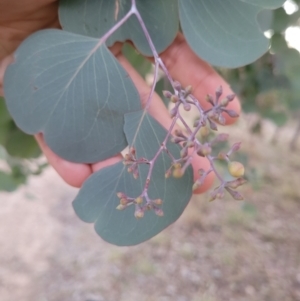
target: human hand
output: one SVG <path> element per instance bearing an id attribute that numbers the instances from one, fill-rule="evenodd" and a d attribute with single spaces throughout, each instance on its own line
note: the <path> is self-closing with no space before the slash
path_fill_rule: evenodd
<path id="1" fill-rule="evenodd" d="M 50 0 L 23 0 L 22 5 L 16 0 L 0 0 L 0 95 L 3 95 L 2 83 L 5 70 L 9 64 L 13 61 L 13 52 L 26 37 L 35 31 L 46 28 L 59 28 L 58 13 L 58 1 Z M 193 85 L 193 93 L 197 99 L 203 100 L 206 94 L 213 94 L 217 86 L 222 85 L 225 96 L 232 93 L 228 85 L 211 67 L 196 56 L 191 50 L 181 35 L 178 35 L 170 47 L 161 54 L 162 59 L 173 78 L 181 83 L 183 87 L 189 85 Z M 36 138 L 40 146 L 47 158 L 49 162 L 63 179 L 69 184 L 76 187 L 80 187 L 83 183 L 91 174 L 100 169 L 122 160 L 121 154 L 115 156 L 104 161 L 92 164 L 81 164 L 69 162 L 61 158 L 57 155 L 46 145 L 42 134 L 37 134 Z M 150 90 L 148 86 L 135 70 L 128 62 L 122 54 L 120 44 L 115 44 L 111 50 L 128 73 L 133 81 L 139 92 L 142 104 L 146 103 Z M 171 122 L 168 112 L 158 95 L 155 94 L 149 109 L 150 114 L 156 118 L 162 125 L 168 128 Z M 193 161 L 193 166 L 196 178 L 198 168 L 209 169 L 209 163 L 204 159 L 198 156 Z M 202 192 L 208 189 L 212 182 L 213 178 L 212 174 L 207 177 L 205 182 L 196 192 Z M 229 104 L 229 108 L 239 112 L 240 106 L 238 101 L 235 100 Z M 233 123 L 235 119 L 225 116 L 227 124 Z M 205 109 L 209 104 L 204 101 L 200 103 Z"/>

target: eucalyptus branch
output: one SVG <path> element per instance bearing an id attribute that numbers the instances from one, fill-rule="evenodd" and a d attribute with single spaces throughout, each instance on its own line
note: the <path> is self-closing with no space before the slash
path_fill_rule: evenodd
<path id="1" fill-rule="evenodd" d="M 235 144 L 228 152 L 217 157 L 210 156 L 214 145 L 227 139 L 229 135 L 221 134 L 209 142 L 201 143 L 197 137 L 202 128 L 207 132 L 209 127 L 212 131 L 217 131 L 217 124 L 225 124 L 225 118 L 222 114 L 227 114 L 232 117 L 238 117 L 237 113 L 226 108 L 229 103 L 234 99 L 234 95 L 229 95 L 222 99 L 222 87 L 216 88 L 215 97 L 207 95 L 206 99 L 211 106 L 209 109 L 205 110 L 201 107 L 200 103 L 196 97 L 192 94 L 192 86 L 182 88 L 180 83 L 173 80 L 158 54 L 144 22 L 136 6 L 136 1 L 132 0 L 132 4 L 131 9 L 127 15 L 135 14 L 137 18 L 148 42 L 153 55 L 155 64 L 153 81 L 145 108 L 145 113 L 150 106 L 156 85 L 159 67 L 161 67 L 169 80 L 174 90 L 173 93 L 169 91 L 163 91 L 166 98 L 170 99 L 175 105 L 169 114 L 173 120 L 161 145 L 152 159 L 142 158 L 137 158 L 133 142 L 129 152 L 124 159 L 124 163 L 128 168 L 128 172 L 132 173 L 136 180 L 139 176 L 139 165 L 144 164 L 150 165 L 147 176 L 145 181 L 143 190 L 138 197 L 131 197 L 122 192 L 117 193 L 121 203 L 116 208 L 120 210 L 125 210 L 128 206 L 135 205 L 135 218 L 142 218 L 147 210 L 153 210 L 159 216 L 163 216 L 164 212 L 160 207 L 163 201 L 160 199 L 151 199 L 148 192 L 151 181 L 154 166 L 159 156 L 164 152 L 171 158 L 171 165 L 165 173 L 166 179 L 172 175 L 176 178 L 181 178 L 184 174 L 186 170 L 192 163 L 193 159 L 196 154 L 202 157 L 206 157 L 210 164 L 210 169 L 206 171 L 202 169 L 198 170 L 199 176 L 192 187 L 195 191 L 203 184 L 207 176 L 213 171 L 221 184 L 211 192 L 210 201 L 224 196 L 224 190 L 228 191 L 231 196 L 239 201 L 242 197 L 235 189 L 246 182 L 242 177 L 244 173 L 244 168 L 242 164 L 238 162 L 231 162 L 229 156 L 239 148 L 239 144 Z M 185 111 L 190 111 L 193 105 L 199 112 L 199 119 L 194 123 L 194 128 L 190 128 L 178 109 L 182 106 Z M 225 181 L 219 173 L 215 165 L 216 159 L 228 161 L 228 167 L 230 174 L 238 179 L 231 181 Z M 180 145 L 181 149 L 179 158 L 175 158 L 168 149 L 167 144 L 169 140 L 174 143 Z M 173 137 L 172 135 L 174 128 L 178 121 L 181 121 L 185 129 L 186 133 L 175 129 Z"/>

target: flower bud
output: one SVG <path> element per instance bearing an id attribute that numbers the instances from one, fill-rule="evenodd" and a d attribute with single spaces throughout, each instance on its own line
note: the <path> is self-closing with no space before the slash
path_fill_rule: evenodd
<path id="1" fill-rule="evenodd" d="M 238 178 L 243 176 L 245 171 L 245 169 L 242 163 L 235 161 L 233 161 L 228 163 L 228 169 L 230 174 L 234 177 Z"/>
<path id="2" fill-rule="evenodd" d="M 191 109 L 191 105 L 189 103 L 185 103 L 184 106 L 184 110 L 186 111 L 190 111 Z"/>
<path id="3" fill-rule="evenodd" d="M 177 81 L 174 82 L 174 87 L 177 91 L 181 91 L 181 84 Z"/>
<path id="4" fill-rule="evenodd" d="M 221 152 L 219 153 L 217 158 L 220 160 L 227 160 L 228 158 L 226 153 Z"/>
<path id="5" fill-rule="evenodd" d="M 229 101 L 229 100 L 227 97 L 223 99 L 220 101 L 220 106 L 226 107 L 228 105 Z"/>
<path id="6" fill-rule="evenodd" d="M 177 103 L 179 100 L 178 96 L 174 95 L 172 95 L 171 98 L 171 102 L 173 103 Z"/>
<path id="7" fill-rule="evenodd" d="M 224 116 L 221 114 L 218 116 L 218 121 L 221 125 L 225 125 L 226 121 Z"/>
<path id="8" fill-rule="evenodd" d="M 172 93 L 169 91 L 162 91 L 162 92 L 164 96 L 164 97 L 168 98 L 168 99 L 172 97 Z"/>
<path id="9" fill-rule="evenodd" d="M 131 160 L 131 155 L 129 154 L 125 154 L 124 159 L 127 161 Z"/>
<path id="10" fill-rule="evenodd" d="M 118 210 L 124 210 L 126 207 L 126 205 L 119 204 L 116 208 Z"/>
<path id="11" fill-rule="evenodd" d="M 176 178 L 181 178 L 182 177 L 184 173 L 182 169 L 180 168 L 175 168 L 173 171 L 173 177 Z"/>
<path id="12" fill-rule="evenodd" d="M 165 177 L 166 179 L 170 177 L 171 175 L 171 169 L 168 169 L 165 173 Z"/>
<path id="13" fill-rule="evenodd" d="M 136 151 L 134 147 L 130 147 L 129 152 L 134 156 L 136 153 Z"/>
<path id="14" fill-rule="evenodd" d="M 202 127 L 201 127 L 199 131 L 201 136 L 204 137 L 208 136 L 210 132 L 209 128 L 205 126 L 204 126 Z"/>
<path id="15" fill-rule="evenodd" d="M 141 197 L 139 197 L 135 199 L 135 203 L 138 204 L 142 204 L 143 202 L 143 198 Z"/>
<path id="16" fill-rule="evenodd" d="M 200 185 L 197 181 L 193 184 L 192 189 L 193 191 L 197 190 L 200 186 Z"/>
<path id="17" fill-rule="evenodd" d="M 152 201 L 154 202 L 153 203 L 157 205 L 162 205 L 162 200 L 160 199 L 156 199 Z"/>
<path id="18" fill-rule="evenodd" d="M 125 198 L 128 196 L 124 195 L 126 194 L 122 192 L 118 192 L 117 195 L 117 197 L 121 199 L 121 198 Z"/>
<path id="19" fill-rule="evenodd" d="M 164 213 L 162 209 L 160 208 L 155 208 L 154 210 L 156 215 L 160 217 L 163 217 L 164 215 Z"/>
<path id="20" fill-rule="evenodd" d="M 235 200 L 242 200 L 244 199 L 242 195 L 237 191 L 231 189 L 227 187 L 225 187 L 225 188 Z"/>
<path id="21" fill-rule="evenodd" d="M 230 181 L 226 183 L 226 187 L 229 187 L 235 189 L 244 184 L 247 182 L 246 180 L 242 178 L 238 178 L 238 179 L 231 181 Z"/>
<path id="22" fill-rule="evenodd" d="M 211 130 L 216 131 L 218 130 L 216 123 L 215 123 L 209 119 L 208 119 L 210 127 Z"/>
<path id="23" fill-rule="evenodd" d="M 143 218 L 144 216 L 144 211 L 141 209 L 137 209 L 134 214 L 137 219 Z"/>
<path id="24" fill-rule="evenodd" d="M 176 129 L 174 132 L 175 135 L 179 137 L 186 138 L 186 137 L 182 132 L 180 129 Z"/>
<path id="25" fill-rule="evenodd" d="M 180 169 L 182 165 L 180 164 L 182 163 L 174 163 L 173 166 L 175 169 Z"/>
<path id="26" fill-rule="evenodd" d="M 185 96 L 187 96 L 192 93 L 192 86 L 190 85 L 186 87 L 185 90 Z"/>
<path id="27" fill-rule="evenodd" d="M 170 117 L 173 118 L 176 116 L 178 109 L 175 107 L 171 109 L 170 112 Z"/>
<path id="28" fill-rule="evenodd" d="M 219 86 L 216 90 L 215 92 L 217 100 L 222 94 L 223 92 L 222 86 Z"/>
<path id="29" fill-rule="evenodd" d="M 187 141 L 186 147 L 187 146 L 189 148 L 194 147 L 194 142 L 192 141 Z"/>
<path id="30" fill-rule="evenodd" d="M 188 154 L 188 150 L 185 146 L 185 148 L 181 149 L 180 154 L 181 158 L 185 158 Z"/>
<path id="31" fill-rule="evenodd" d="M 198 150 L 197 149 L 197 154 L 200 156 L 204 157 L 211 154 L 212 149 L 210 145 L 206 144 L 205 144 L 201 146 L 200 146 Z"/>
<path id="32" fill-rule="evenodd" d="M 227 98 L 229 102 L 233 101 L 236 95 L 234 94 L 229 94 L 231 95 L 227 95 L 226 98 Z"/>
<path id="33" fill-rule="evenodd" d="M 137 169 L 133 172 L 133 176 L 135 180 L 137 180 L 139 176 L 139 173 Z"/>
<path id="34" fill-rule="evenodd" d="M 205 99 L 206 99 L 206 101 L 212 105 L 213 107 L 214 105 L 213 97 L 212 96 L 208 94 Z"/>
<path id="35" fill-rule="evenodd" d="M 126 206 L 128 203 L 128 199 L 126 198 L 121 198 L 120 200 L 120 204 L 124 206 Z"/>
<path id="36" fill-rule="evenodd" d="M 193 127 L 198 127 L 200 123 L 200 119 L 196 119 L 193 124 Z"/>
<path id="37" fill-rule="evenodd" d="M 227 110 L 225 111 L 230 117 L 235 118 L 239 117 L 239 114 L 233 110 Z"/>

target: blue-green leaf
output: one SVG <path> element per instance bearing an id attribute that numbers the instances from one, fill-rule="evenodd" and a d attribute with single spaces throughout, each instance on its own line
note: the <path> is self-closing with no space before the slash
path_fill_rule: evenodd
<path id="1" fill-rule="evenodd" d="M 242 1 L 250 4 L 259 6 L 265 8 L 274 9 L 279 7 L 283 5 L 286 0 L 240 0 Z"/>
<path id="2" fill-rule="evenodd" d="M 142 192 L 149 169 L 148 165 L 140 165 L 139 171 L 140 175 L 136 181 L 132 175 L 128 173 L 126 168 L 121 162 L 106 168 L 92 175 L 84 184 L 73 203 L 74 208 L 79 217 L 84 221 L 95 223 L 95 228 L 98 234 L 105 240 L 113 244 L 120 245 L 134 245 L 142 242 L 154 236 L 176 220 L 182 213 L 192 195 L 193 173 L 190 167 L 181 179 L 176 179 L 172 178 L 166 179 L 164 175 L 166 170 L 170 167 L 171 159 L 164 153 L 159 156 L 155 164 L 151 178 L 149 190 L 149 197 L 153 199 L 160 198 L 163 200 L 162 208 L 164 212 L 164 217 L 157 217 L 153 211 L 145 212 L 145 216 L 141 219 L 137 220 L 134 216 L 134 207 L 132 206 L 122 211 L 115 210 L 119 203 L 119 198 L 115 195 L 119 192 L 123 192 L 131 197 L 138 197 Z M 158 150 L 167 133 L 165 129 L 152 118 L 148 115 L 143 116 L 143 112 L 130 113 L 125 115 L 125 131 L 129 144 L 136 148 L 137 157 L 144 157 L 151 160 Z M 179 157 L 180 148 L 176 145 L 168 143 L 168 149 L 175 157 Z"/>
<path id="3" fill-rule="evenodd" d="M 202 0 L 179 0 L 179 11 L 181 26 L 188 43 L 197 55 L 203 59 L 214 65 L 226 67 L 237 67 L 251 63 L 267 51 L 269 44 L 260 29 L 256 19 L 258 13 L 262 10 L 262 6 L 252 5 L 245 2 L 234 0 L 216 0 L 212 1 Z M 271 4 L 272 1 L 264 1 L 265 6 L 267 2 Z M 259 2 L 255 1 L 256 5 Z"/>
<path id="4" fill-rule="evenodd" d="M 9 66 L 4 79 L 4 88 L 8 109 L 18 126 L 25 132 L 29 134 L 43 132 L 47 143 L 53 151 L 69 161 L 91 163 L 103 160 L 116 154 L 125 148 L 127 143 L 123 130 L 124 118 L 125 113 L 139 110 L 141 107 L 138 93 L 136 89 L 128 75 L 108 49 L 96 39 L 57 30 L 45 30 L 34 34 L 24 41 L 15 53 L 15 62 Z"/>
<path id="5" fill-rule="evenodd" d="M 102 37 L 113 26 L 130 10 L 131 4 L 130 0 L 115 1 L 107 0 L 91 0 L 87 1 L 77 0 L 60 0 L 59 14 L 60 22 L 64 30 L 70 31 L 80 34 L 98 38 Z M 158 52 L 165 50 L 171 43 L 174 39 L 177 33 L 179 24 L 178 15 L 178 5 L 177 0 L 136 0 L 138 10 L 142 16 L 149 33 Z M 140 25 L 136 17 L 131 15 L 131 18 L 107 40 L 107 45 L 111 47 L 116 41 L 123 42 L 127 40 L 131 40 L 135 46 L 143 55 L 152 56 L 152 52 L 150 48 Z"/>

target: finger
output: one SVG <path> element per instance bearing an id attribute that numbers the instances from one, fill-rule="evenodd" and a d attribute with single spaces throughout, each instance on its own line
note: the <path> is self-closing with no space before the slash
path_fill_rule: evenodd
<path id="1" fill-rule="evenodd" d="M 8 65 L 12 63 L 14 59 L 13 55 L 8 55 L 10 56 L 6 56 L 3 60 L 0 60 L 0 96 L 4 97 L 3 85 L 4 75 L 6 70 L 8 66 Z"/>
<path id="2" fill-rule="evenodd" d="M 130 64 L 124 57 L 122 54 L 118 54 L 118 59 L 119 61 L 129 74 L 134 83 L 138 90 L 143 107 L 145 106 L 149 96 L 150 91 L 150 87 L 146 84 L 144 80 Z M 149 109 L 149 113 L 164 127 L 167 129 L 171 126 L 172 121 L 170 117 L 167 109 L 163 103 L 158 95 L 154 93 Z M 210 165 L 207 160 L 196 155 L 192 163 L 194 171 L 194 179 L 199 178 L 198 171 L 201 168 L 208 170 Z M 211 173 L 206 179 L 203 185 L 197 190 L 194 192 L 197 193 L 203 192 L 208 189 L 209 189 L 212 184 L 214 177 Z"/>
<path id="3" fill-rule="evenodd" d="M 75 163 L 67 161 L 61 158 L 51 150 L 45 142 L 42 134 L 36 134 L 35 137 L 41 149 L 45 155 L 49 163 L 56 171 L 62 178 L 65 182 L 72 186 L 77 187 L 81 187 L 84 181 L 91 175 L 92 171 L 91 166 L 87 164 L 79 163 Z"/>
<path id="4" fill-rule="evenodd" d="M 216 89 L 221 85 L 223 88 L 223 95 L 225 96 L 233 93 L 226 81 L 208 64 L 199 58 L 191 49 L 186 42 L 183 36 L 179 34 L 171 46 L 166 49 L 161 55 L 163 61 L 173 78 L 181 83 L 183 87 L 190 85 L 193 87 L 193 94 L 200 102 L 202 106 L 206 109 L 210 107 L 209 103 L 205 101 L 205 96 L 208 94 L 214 95 Z M 241 110 L 240 103 L 236 97 L 226 108 L 234 110 L 239 114 Z M 226 124 L 231 124 L 236 121 L 236 118 L 232 118 L 225 114 Z"/>

